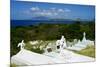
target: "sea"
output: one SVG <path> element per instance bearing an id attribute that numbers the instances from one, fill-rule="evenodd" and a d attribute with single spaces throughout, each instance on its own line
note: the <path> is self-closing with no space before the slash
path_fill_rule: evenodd
<path id="1" fill-rule="evenodd" d="M 42 20 L 11 20 L 10 23 L 11 23 L 11 27 L 22 26 L 37 25 L 41 23 L 46 24 L 71 24 L 75 22 L 76 21 L 54 21 Z"/>

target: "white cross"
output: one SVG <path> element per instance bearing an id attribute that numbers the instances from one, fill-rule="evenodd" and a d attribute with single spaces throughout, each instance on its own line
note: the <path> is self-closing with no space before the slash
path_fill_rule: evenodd
<path id="1" fill-rule="evenodd" d="M 21 43 L 18 43 L 18 47 L 20 47 L 20 50 L 24 49 L 25 45 L 24 40 L 22 40 Z"/>

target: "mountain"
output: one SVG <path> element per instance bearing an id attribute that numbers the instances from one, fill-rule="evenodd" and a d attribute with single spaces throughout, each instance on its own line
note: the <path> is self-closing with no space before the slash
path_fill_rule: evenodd
<path id="1" fill-rule="evenodd" d="M 36 16 L 38 17 L 33 17 L 32 20 L 50 20 L 50 18 L 48 17 L 40 16 Z"/>

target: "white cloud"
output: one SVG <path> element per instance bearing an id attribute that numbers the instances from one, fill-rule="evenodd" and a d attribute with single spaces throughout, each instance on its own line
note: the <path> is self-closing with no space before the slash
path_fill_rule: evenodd
<path id="1" fill-rule="evenodd" d="M 51 16 L 53 14 L 50 12 L 45 12 L 47 13 L 43 12 L 37 12 L 38 15 L 47 16 Z"/>
<path id="2" fill-rule="evenodd" d="M 29 9 L 31 9 L 31 11 L 36 11 L 41 10 L 37 7 L 33 7 Z"/>
<path id="3" fill-rule="evenodd" d="M 41 11 L 46 12 L 48 11 L 44 9 L 44 10 Z"/>
<path id="4" fill-rule="evenodd" d="M 58 9 L 58 12 L 70 12 L 72 10 L 68 9 Z"/>
<path id="5" fill-rule="evenodd" d="M 62 9 L 58 9 L 58 12 L 64 12 L 64 10 Z"/>
<path id="6" fill-rule="evenodd" d="M 50 8 L 51 11 L 56 11 L 56 8 Z"/>
<path id="7" fill-rule="evenodd" d="M 31 16 L 44 16 L 53 18 L 57 17 L 61 17 L 65 15 L 67 16 L 68 12 L 72 11 L 66 8 L 66 9 L 52 7 L 52 8 L 45 9 L 37 7 L 38 6 L 34 6 L 34 7 L 29 8 L 28 12 L 26 9 L 26 13 Z"/>
<path id="8" fill-rule="evenodd" d="M 52 8 L 49 9 L 55 10 L 57 8 L 54 7 Z"/>
<path id="9" fill-rule="evenodd" d="M 69 9 L 65 9 L 66 12 L 71 12 L 71 10 Z"/>

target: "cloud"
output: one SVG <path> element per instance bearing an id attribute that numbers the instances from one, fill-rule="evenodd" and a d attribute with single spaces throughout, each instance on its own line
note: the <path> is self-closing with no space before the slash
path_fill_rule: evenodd
<path id="1" fill-rule="evenodd" d="M 31 7 L 29 11 L 30 11 L 30 13 L 35 15 L 36 16 L 40 16 L 38 15 L 43 16 L 51 16 L 58 15 L 57 12 L 56 8 L 43 9 L 38 8 L 40 7 L 34 6 L 36 7 Z"/>
<path id="2" fill-rule="evenodd" d="M 58 9 L 58 12 L 71 12 L 71 10 L 69 9 Z"/>
<path id="3" fill-rule="evenodd" d="M 64 12 L 64 10 L 62 9 L 58 9 L 58 12 Z"/>
<path id="4" fill-rule="evenodd" d="M 29 9 L 32 11 L 37 11 L 41 10 L 37 7 L 33 7 Z"/>
<path id="5" fill-rule="evenodd" d="M 58 12 L 50 10 L 43 10 L 41 11 L 40 11 L 36 14 L 39 14 L 43 16 L 54 16 L 58 15 Z"/>
<path id="6" fill-rule="evenodd" d="M 68 12 L 72 11 L 66 8 L 66 9 L 52 7 L 47 9 L 38 7 L 39 6 L 35 6 L 30 8 L 28 9 L 30 10 L 26 10 L 27 15 L 34 16 L 32 17 L 39 16 L 44 16 L 54 18 L 65 16 L 68 16 Z"/>
<path id="7" fill-rule="evenodd" d="M 66 12 L 71 12 L 71 10 L 69 9 L 65 9 Z"/>
<path id="8" fill-rule="evenodd" d="M 53 7 L 53 8 L 48 9 L 51 11 L 56 11 L 56 8 Z"/>
<path id="9" fill-rule="evenodd" d="M 45 12 L 47 13 L 41 12 L 40 11 L 40 15 L 45 16 L 51 16 L 53 14 L 50 12 Z"/>
<path id="10" fill-rule="evenodd" d="M 57 8 L 52 7 L 54 8 L 50 8 L 51 10 L 55 10 Z"/>

